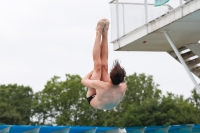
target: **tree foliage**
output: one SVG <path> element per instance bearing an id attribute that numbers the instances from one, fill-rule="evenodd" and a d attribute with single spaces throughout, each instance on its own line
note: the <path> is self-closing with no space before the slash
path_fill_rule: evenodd
<path id="1" fill-rule="evenodd" d="M 37 120 L 33 122 L 35 123 L 33 124 L 48 124 L 69 125 L 90 125 L 94 124 L 94 125 L 99 123 L 98 120 L 95 124 L 95 122 L 89 122 L 92 121 L 97 118 L 97 114 L 101 115 L 101 111 L 97 111 L 91 107 L 88 103 L 86 99 L 86 93 L 87 89 L 81 84 L 81 77 L 77 75 L 74 75 L 66 74 L 66 79 L 63 81 L 60 80 L 60 77 L 55 76 L 50 80 L 49 80 L 45 86 L 44 90 L 35 94 L 33 102 L 32 110 L 33 118 L 37 118 Z"/>
<path id="2" fill-rule="evenodd" d="M 96 110 L 91 107 L 87 102 L 85 97 L 87 89 L 81 84 L 81 80 L 80 76 L 76 75 L 72 75 L 66 74 L 66 81 L 59 81 L 60 78 L 55 76 L 49 81 L 47 83 L 44 90 L 35 94 L 35 99 L 33 103 L 34 107 L 33 108 L 36 118 L 38 118 L 37 124 L 47 124 L 70 125 L 87 125 L 110 126 L 118 126 L 122 127 L 137 126 L 144 126 L 167 125 L 178 124 L 199 123 L 200 121 L 199 116 L 195 115 L 199 112 L 199 105 L 200 98 L 198 94 L 194 91 L 192 93 L 192 97 L 190 100 L 186 99 L 182 96 L 175 95 L 168 92 L 167 95 L 163 95 L 161 90 L 157 88 L 160 86 L 154 83 L 152 76 L 148 76 L 144 74 L 135 74 L 127 76 L 125 80 L 127 84 L 127 90 L 124 98 L 122 102 L 115 108 L 111 110 Z M 50 121 L 54 119 L 54 122 Z"/>
<path id="3" fill-rule="evenodd" d="M 127 90 L 124 98 L 122 102 L 117 106 L 115 110 L 111 111 L 112 115 L 109 115 L 107 119 L 111 120 L 115 123 L 110 122 L 112 121 L 106 123 L 106 125 L 110 125 L 114 126 L 115 125 L 125 127 L 123 126 L 144 125 L 144 122 L 140 122 L 146 119 L 146 121 L 151 113 L 150 109 L 148 107 L 150 106 L 145 107 L 145 104 L 150 104 L 154 105 L 155 104 L 151 102 L 157 102 L 161 96 L 161 90 L 157 89 L 158 85 L 153 82 L 153 77 L 151 76 L 147 76 L 144 74 L 140 74 L 138 75 L 135 73 L 132 75 L 127 76 L 125 80 L 127 84 Z M 143 113 L 147 112 L 146 113 L 146 114 Z M 149 110 L 150 112 L 147 111 Z M 116 119 L 114 120 L 111 119 Z"/>
<path id="4" fill-rule="evenodd" d="M 30 123 L 31 111 L 31 105 L 32 101 L 33 93 L 32 89 L 28 86 L 19 85 L 15 84 L 11 84 L 7 85 L 0 85 L 0 123 L 9 124 L 28 124 Z"/>
<path id="5" fill-rule="evenodd" d="M 56 76 L 48 80 L 43 90 L 33 94 L 32 89 L 29 87 L 19 86 L 15 84 L 13 85 L 0 85 L 0 123 L 9 124 L 25 124 L 48 125 L 65 125 L 96 126 L 118 126 L 122 127 L 141 126 L 155 126 L 166 125 L 183 124 L 200 123 L 200 96 L 194 88 L 191 93 L 191 98 L 185 99 L 181 94 L 180 96 L 169 92 L 164 96 L 159 88 L 159 85 L 155 83 L 152 76 L 148 76 L 144 74 L 137 74 L 135 73 L 126 77 L 125 81 L 127 84 L 127 90 L 125 96 L 120 104 L 112 110 L 97 110 L 92 108 L 88 103 L 86 97 L 87 88 L 81 84 L 81 77 L 78 75 L 74 75 L 66 74 L 64 81 L 60 77 Z"/>

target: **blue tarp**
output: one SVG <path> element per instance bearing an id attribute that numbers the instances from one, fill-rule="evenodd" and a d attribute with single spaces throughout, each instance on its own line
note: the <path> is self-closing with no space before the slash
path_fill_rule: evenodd
<path id="1" fill-rule="evenodd" d="M 36 128 L 40 128 L 37 126 L 11 126 L 9 132 L 10 133 L 20 133 L 25 132 L 29 130 L 32 130 Z"/>
<path id="2" fill-rule="evenodd" d="M 71 127 L 69 126 L 41 126 L 40 129 L 39 133 L 49 133 L 61 130 L 66 129 Z"/>
<path id="3" fill-rule="evenodd" d="M 77 133 L 91 130 L 92 131 L 96 133 L 101 132 L 106 132 L 106 131 L 119 129 L 119 127 L 111 127 L 93 126 L 30 126 L 26 125 L 22 126 L 14 125 L 0 125 L 0 133 L 21 133 L 25 132 L 32 131 L 31 133 L 49 133 L 62 131 L 62 133 L 66 131 L 69 131 L 69 133 Z M 149 126 L 133 127 L 129 127 L 123 128 L 128 132 L 126 133 L 132 132 L 138 130 L 144 130 L 145 133 L 161 133 L 165 132 L 172 133 L 179 133 L 196 132 L 200 132 L 200 125 L 191 124 L 189 125 L 180 125 L 162 126 Z M 36 129 L 38 130 L 33 130 Z"/>

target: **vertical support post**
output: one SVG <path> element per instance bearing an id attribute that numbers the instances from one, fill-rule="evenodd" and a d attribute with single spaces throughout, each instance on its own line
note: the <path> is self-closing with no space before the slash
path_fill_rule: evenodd
<path id="1" fill-rule="evenodd" d="M 117 35 L 117 40 L 119 37 L 119 11 L 118 0 L 116 0 L 116 21 Z"/>
<path id="2" fill-rule="evenodd" d="M 147 0 L 144 0 L 145 4 L 144 3 L 145 7 L 145 24 L 149 23 L 148 22 L 148 11 Z"/>
<path id="3" fill-rule="evenodd" d="M 180 6 L 183 4 L 182 1 L 183 0 L 180 0 Z"/>
<path id="4" fill-rule="evenodd" d="M 176 54 L 179 60 L 184 67 L 189 76 L 194 84 L 198 92 L 200 92 L 200 88 L 198 84 L 191 73 L 188 67 L 182 57 L 174 44 L 166 31 L 163 32 L 165 36 L 170 44 L 172 48 Z"/>
<path id="5" fill-rule="evenodd" d="M 123 14 L 123 35 L 125 35 L 125 23 L 124 10 L 124 4 L 122 4 L 122 6 L 123 10 L 122 8 Z"/>

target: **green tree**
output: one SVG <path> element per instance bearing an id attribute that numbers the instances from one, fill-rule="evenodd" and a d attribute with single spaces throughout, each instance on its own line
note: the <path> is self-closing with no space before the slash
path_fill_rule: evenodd
<path id="1" fill-rule="evenodd" d="M 160 105 L 161 114 L 160 119 L 161 117 L 160 125 L 168 125 L 179 124 L 198 123 L 199 119 L 200 118 L 196 116 L 197 108 L 195 108 L 193 104 L 192 104 L 186 99 L 182 96 L 175 95 L 171 93 L 168 93 L 167 96 L 163 96 L 162 101 L 162 102 Z"/>
<path id="2" fill-rule="evenodd" d="M 139 107 L 143 107 L 144 103 L 147 102 L 151 101 L 151 99 L 155 99 L 157 101 L 160 99 L 162 91 L 157 88 L 159 86 L 153 82 L 153 77 L 151 76 L 147 76 L 144 74 L 140 74 L 138 75 L 135 73 L 132 75 L 127 76 L 125 80 L 127 84 L 127 90 L 125 96 L 123 100 L 114 110 L 110 111 L 111 115 L 110 113 L 109 116 L 107 116 L 108 121 L 107 121 L 106 125 L 114 124 L 118 126 L 126 126 L 139 125 L 143 125 L 145 124 L 140 124 L 138 123 L 136 118 L 135 117 L 138 113 L 142 113 L 144 112 L 140 112 Z"/>
<path id="3" fill-rule="evenodd" d="M 182 96 L 175 95 L 171 93 L 167 93 L 167 95 L 162 95 L 162 91 L 158 89 L 158 85 L 154 83 L 152 76 L 147 76 L 144 74 L 138 74 L 140 75 L 135 74 L 127 76 L 126 79 L 127 87 L 128 89 L 124 98 L 122 102 L 113 110 L 109 111 L 108 115 L 106 115 L 106 120 L 104 123 L 104 125 L 128 127 L 126 126 L 152 126 L 180 124 L 197 123 L 199 122 L 199 118 L 196 115 L 198 111 L 196 107 L 190 102 Z M 196 101 L 195 105 L 199 105 L 197 102 L 199 97 L 194 91 L 193 93 L 195 98 L 197 98 L 192 101 Z"/>
<path id="4" fill-rule="evenodd" d="M 196 88 L 195 88 L 190 92 L 192 93 L 190 98 L 188 98 L 189 101 L 194 104 L 195 107 L 200 108 L 200 96 L 197 92 Z"/>
<path id="5" fill-rule="evenodd" d="M 15 84 L 10 84 L 8 85 L 0 85 L 0 122 L 6 124 L 29 124 L 30 122 L 31 110 L 31 106 L 33 93 L 32 89 L 28 86 L 19 85 Z"/>
<path id="6" fill-rule="evenodd" d="M 124 116 L 123 126 L 127 127 L 132 126 L 145 126 L 158 125 L 157 122 L 158 122 L 160 113 L 159 108 L 159 103 L 157 99 L 147 99 L 143 101 L 142 101 L 141 105 L 138 105 L 134 103 L 129 106 L 126 112 L 125 111 L 123 118 Z"/>
<path id="7" fill-rule="evenodd" d="M 49 104 L 48 96 L 43 94 L 42 92 L 38 92 L 34 94 L 33 99 L 32 105 L 31 116 L 32 121 L 31 124 L 42 125 L 49 124 L 49 123 L 46 123 L 47 119 L 48 118 L 52 115 L 54 114 L 49 114 L 50 109 Z M 54 123 L 50 123 L 50 126 L 51 125 Z M 34 120 L 37 119 L 36 121 Z"/>
<path id="8" fill-rule="evenodd" d="M 122 125 L 126 127 L 129 126 L 155 126 L 166 125 L 185 124 L 198 123 L 200 118 L 196 116 L 197 109 L 189 102 L 181 96 L 175 95 L 171 93 L 168 93 L 167 96 L 163 96 L 162 98 L 158 99 L 147 99 L 141 102 L 141 105 L 137 105 L 136 103 L 129 105 L 126 112 L 124 112 L 123 119 L 124 120 Z"/>
<path id="9" fill-rule="evenodd" d="M 37 120 L 32 123 L 39 124 L 48 124 L 69 125 L 91 125 L 98 124 L 98 121 L 94 122 L 94 118 L 95 120 L 97 116 L 97 114 L 101 114 L 97 111 L 91 107 L 90 106 L 87 102 L 86 98 L 86 94 L 87 88 L 84 87 L 81 83 L 81 77 L 78 75 L 74 75 L 66 74 L 66 79 L 63 81 L 60 80 L 60 77 L 55 76 L 47 82 L 43 91 L 36 93 L 34 97 L 32 109 L 32 114 L 33 114 L 32 118 L 36 118 Z"/>
<path id="10" fill-rule="evenodd" d="M 21 116 L 17 111 L 16 113 L 16 109 L 12 106 L 6 103 L 1 102 L 0 105 L 0 123 L 5 124 L 13 124 L 13 125 L 17 123 L 20 123 L 21 121 Z"/>
<path id="11" fill-rule="evenodd" d="M 123 102 L 123 104 L 121 104 L 121 108 L 122 106 L 124 110 L 125 109 L 130 105 L 133 103 L 139 105 L 141 105 L 143 100 L 149 99 L 153 99 L 151 98 L 158 99 L 161 97 L 162 91 L 157 88 L 159 85 L 154 83 L 153 78 L 152 76 L 147 76 L 144 74 L 140 74 L 138 75 L 135 73 L 132 75 L 127 76 L 125 80 L 127 84 L 127 88 L 128 88 L 125 96 Z"/>
<path id="12" fill-rule="evenodd" d="M 195 123 L 199 123 L 199 115 L 197 115 L 199 112 L 199 96 L 194 90 L 192 93 L 192 98 L 186 99 L 182 96 L 175 95 L 171 93 L 167 93 L 167 95 L 162 95 L 162 91 L 158 89 L 158 85 L 154 83 L 152 76 L 147 76 L 144 74 L 135 74 L 127 76 L 125 80 L 127 84 L 127 90 L 125 96 L 123 100 L 118 106 L 111 110 L 98 110 L 94 109 L 87 103 L 86 96 L 87 88 L 82 85 L 80 76 L 76 75 L 72 75 L 66 74 L 66 78 L 63 82 L 59 77 L 55 76 L 47 82 L 43 91 L 36 93 L 33 98 L 32 107 L 32 118 L 36 118 L 35 124 L 46 124 L 69 125 L 80 125 L 103 126 L 118 126 L 122 127 L 137 126 L 152 126 Z"/>

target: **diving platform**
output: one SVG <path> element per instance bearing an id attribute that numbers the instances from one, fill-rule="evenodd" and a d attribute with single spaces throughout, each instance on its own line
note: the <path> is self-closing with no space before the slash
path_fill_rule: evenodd
<path id="1" fill-rule="evenodd" d="M 113 43 L 113 49 L 116 51 L 138 51 L 161 52 L 166 52 L 183 65 L 186 71 L 193 82 L 199 93 L 200 93 L 200 88 L 198 84 L 191 73 L 195 75 L 200 78 L 200 19 L 200 0 L 187 0 L 183 5 L 181 0 L 181 5 L 174 9 L 169 6 L 167 10 L 158 9 L 162 7 L 152 7 L 152 4 L 148 4 L 147 0 L 143 0 L 147 3 L 140 4 L 140 11 L 129 13 L 133 7 L 130 7 L 131 2 L 127 7 L 127 3 L 119 2 L 116 0 L 110 3 L 111 7 L 111 15 L 112 17 L 111 24 L 113 24 L 111 34 L 111 43 Z M 133 28 L 133 26 L 131 27 L 137 19 L 140 19 L 140 23 L 141 25 Z M 156 13 L 162 13 L 149 19 L 152 15 L 153 10 L 154 11 L 153 16 Z M 139 5 L 139 4 L 134 3 L 134 8 Z M 129 7 L 130 9 L 125 9 Z M 143 17 L 141 20 L 141 16 Z M 130 31 L 130 27 L 132 28 Z"/>
<path id="2" fill-rule="evenodd" d="M 114 50 L 119 51 L 157 51 L 161 52 L 162 51 L 169 52 L 173 50 L 168 41 L 163 33 L 163 31 L 167 31 L 177 48 L 180 48 L 188 44 L 195 43 L 197 43 L 200 39 L 200 0 L 194 0 L 192 1 L 187 3 L 183 5 L 182 5 L 175 9 L 170 11 L 147 23 L 142 26 L 137 28 L 130 32 L 121 36 L 122 37 L 116 38 L 112 41 Z M 134 18 L 137 19 L 137 17 Z M 158 7 L 153 7 L 156 8 Z"/>

